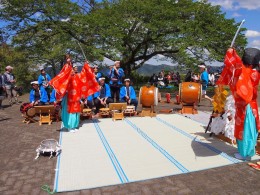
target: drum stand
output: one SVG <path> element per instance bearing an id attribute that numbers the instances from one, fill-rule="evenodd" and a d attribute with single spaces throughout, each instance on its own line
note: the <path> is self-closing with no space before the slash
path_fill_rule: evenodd
<path id="1" fill-rule="evenodd" d="M 87 108 L 84 108 L 82 112 L 82 116 L 83 116 L 89 119 L 92 119 L 92 110 Z"/>
<path id="2" fill-rule="evenodd" d="M 143 117 L 147 116 L 154 117 L 156 116 L 156 111 L 155 113 L 154 105 L 151 105 L 151 107 L 142 107 L 142 110 L 140 116 Z"/>
<path id="3" fill-rule="evenodd" d="M 108 108 L 100 108 L 100 109 L 99 113 L 102 118 L 109 117 L 110 115 L 110 109 Z"/>
<path id="4" fill-rule="evenodd" d="M 195 104 L 194 102 L 191 106 L 191 104 L 183 104 L 182 102 L 182 108 L 179 112 L 182 114 L 198 114 L 198 112 L 196 108 L 195 107 L 196 102 Z"/>
<path id="5" fill-rule="evenodd" d="M 30 117 L 25 114 L 21 115 L 25 118 L 22 122 L 28 124 L 32 122 L 32 123 L 37 122 L 34 118 L 33 120 L 33 117 Z"/>

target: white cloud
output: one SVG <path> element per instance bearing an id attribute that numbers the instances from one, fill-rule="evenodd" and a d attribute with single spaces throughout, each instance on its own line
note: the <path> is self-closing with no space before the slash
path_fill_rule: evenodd
<path id="1" fill-rule="evenodd" d="M 231 15 L 234 17 L 241 17 L 242 15 L 236 12 Z"/>
<path id="2" fill-rule="evenodd" d="M 248 45 L 251 47 L 257 48 L 260 49 L 260 40 L 254 40 Z"/>
<path id="3" fill-rule="evenodd" d="M 228 10 L 237 10 L 242 8 L 250 10 L 253 10 L 260 9 L 260 5 L 259 0 L 209 0 L 210 3 L 212 3 L 212 5 L 219 5 Z"/>
<path id="4" fill-rule="evenodd" d="M 252 30 L 247 30 L 245 34 L 246 37 L 260 37 L 260 32 Z"/>

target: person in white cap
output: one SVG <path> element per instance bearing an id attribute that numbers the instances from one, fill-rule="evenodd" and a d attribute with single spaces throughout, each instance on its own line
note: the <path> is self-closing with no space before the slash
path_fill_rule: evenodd
<path id="1" fill-rule="evenodd" d="M 5 69 L 6 71 L 3 76 L 4 78 L 4 83 L 6 92 L 8 97 L 9 103 L 10 106 L 14 103 L 18 104 L 18 95 L 16 90 L 15 89 L 15 85 L 16 81 L 15 77 L 12 73 L 13 67 L 11 66 L 7 66 Z M 13 97 L 16 100 L 13 102 Z"/>
<path id="2" fill-rule="evenodd" d="M 41 67 L 40 68 L 40 72 L 41 72 L 38 78 L 38 83 L 40 88 L 43 88 L 46 92 L 48 96 L 49 100 L 50 99 L 51 89 L 50 90 L 49 82 L 51 79 L 50 75 L 46 73 L 46 72 L 43 66 Z"/>
<path id="3" fill-rule="evenodd" d="M 108 77 L 110 81 L 109 81 L 111 92 L 111 97 L 113 100 L 113 102 L 115 97 L 117 103 L 118 101 L 119 103 L 119 98 L 120 88 L 122 85 L 122 80 L 124 76 L 124 71 L 121 67 L 120 69 L 120 61 L 115 61 L 113 68 L 110 71 Z"/>
<path id="4" fill-rule="evenodd" d="M 202 97 L 210 101 L 211 102 L 213 101 L 211 97 L 210 99 L 210 97 L 206 95 L 206 91 L 208 86 L 209 78 L 208 71 L 207 73 L 205 64 L 202 64 L 198 66 L 200 69 L 201 74 L 200 79 L 202 86 Z"/>
<path id="5" fill-rule="evenodd" d="M 48 102 L 48 97 L 47 92 L 43 89 L 45 88 L 40 88 L 39 85 L 38 81 L 33 81 L 32 83 L 31 81 L 32 88 L 30 92 L 29 99 L 29 100 L 31 104 L 31 106 L 39 105 L 43 105 Z"/>
<path id="6" fill-rule="evenodd" d="M 113 103 L 113 99 L 111 98 L 111 94 L 109 85 L 105 83 L 105 79 L 104 77 L 100 77 L 99 80 L 100 90 L 93 95 L 94 99 L 94 104 L 96 107 L 95 115 L 96 114 L 98 114 L 101 107 L 106 107 L 109 103 Z"/>
<path id="7" fill-rule="evenodd" d="M 124 80 L 125 86 L 121 87 L 120 90 L 120 102 L 125 102 L 129 105 L 134 105 L 135 107 L 135 111 L 136 111 L 138 103 L 138 100 L 136 98 L 136 94 L 134 89 L 130 84 L 130 79 L 126 79 Z"/>

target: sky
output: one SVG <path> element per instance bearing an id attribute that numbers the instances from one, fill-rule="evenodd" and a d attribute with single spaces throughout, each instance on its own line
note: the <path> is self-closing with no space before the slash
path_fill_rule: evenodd
<path id="1" fill-rule="evenodd" d="M 220 5 L 223 12 L 226 13 L 226 18 L 234 18 L 236 22 L 241 22 L 244 18 L 245 20 L 245 24 L 244 22 L 243 27 L 247 28 L 245 35 L 248 39 L 248 43 L 247 47 L 254 47 L 260 49 L 260 21 L 259 23 L 260 17 L 260 0 L 207 0 L 213 5 Z"/>
<path id="2" fill-rule="evenodd" d="M 244 18 L 245 20 L 245 24 L 244 22 L 243 27 L 247 28 L 245 35 L 248 39 L 248 43 L 247 47 L 254 47 L 260 49 L 260 21 L 259 23 L 260 15 L 260 0 L 209 0 L 207 1 L 213 5 L 220 5 L 223 13 L 226 13 L 226 18 L 234 18 L 236 22 L 240 23 Z M 151 64 L 158 64 L 158 59 L 151 59 L 153 60 Z M 213 64 L 217 66 L 222 65 L 221 61 L 220 63 L 217 62 Z M 0 21 L 0 28 L 4 23 Z M 1 8 L 1 4 L 0 2 L 0 6 Z M 230 42 L 232 41 L 231 39 Z M 160 58 L 159 61 L 161 60 Z"/>

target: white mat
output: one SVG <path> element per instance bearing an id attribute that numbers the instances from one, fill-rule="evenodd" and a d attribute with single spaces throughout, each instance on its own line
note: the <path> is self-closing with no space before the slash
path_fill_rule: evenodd
<path id="1" fill-rule="evenodd" d="M 101 119 L 97 121 L 88 121 L 75 133 L 61 132 L 60 139 L 60 143 L 62 146 L 62 153 L 58 158 L 54 189 L 56 192 L 71 191 L 138 181 L 171 175 L 191 172 L 240 162 L 228 155 L 236 151 L 235 148 L 221 141 L 214 139 L 209 140 L 205 139 L 204 128 L 198 123 L 182 116 L 175 114 L 170 115 L 159 115 L 153 118 L 147 117 L 142 118 L 136 117 L 114 122 L 110 119 Z"/>

